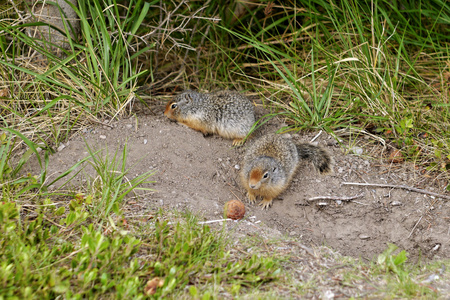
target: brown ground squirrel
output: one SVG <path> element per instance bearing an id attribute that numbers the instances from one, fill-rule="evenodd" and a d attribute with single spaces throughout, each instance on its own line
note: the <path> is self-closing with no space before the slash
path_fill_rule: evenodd
<path id="1" fill-rule="evenodd" d="M 243 140 L 249 132 L 255 121 L 254 110 L 254 106 L 248 98 L 237 92 L 227 90 L 210 93 L 200 93 L 192 90 L 188 90 L 183 92 L 167 103 L 164 114 L 171 120 L 176 121 L 201 132 L 205 135 L 212 134 L 218 134 L 223 137 L 233 139 L 233 145 L 241 145 Z"/>
<path id="2" fill-rule="evenodd" d="M 322 174 L 330 173 L 332 169 L 333 160 L 326 150 L 318 146 L 308 143 L 295 144 L 289 135 L 285 135 L 269 134 L 258 139 L 248 148 L 244 156 L 242 169 L 240 175 L 242 184 L 247 190 L 247 196 L 252 204 L 255 202 L 257 196 L 263 196 L 261 204 L 264 210 L 271 206 L 273 198 L 277 197 L 281 193 L 288 187 L 298 167 L 300 158 L 311 162 L 318 171 Z"/>

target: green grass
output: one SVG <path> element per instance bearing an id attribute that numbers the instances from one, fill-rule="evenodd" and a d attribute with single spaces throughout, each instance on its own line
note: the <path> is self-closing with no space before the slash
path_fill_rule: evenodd
<path id="1" fill-rule="evenodd" d="M 138 87 L 145 84 L 152 100 L 167 97 L 185 88 L 203 89 L 234 88 L 260 98 L 268 112 L 254 127 L 262 126 L 269 118 L 282 117 L 288 124 L 281 132 L 320 128 L 332 134 L 338 130 L 349 132 L 368 132 L 390 148 L 399 148 L 406 158 L 427 169 L 431 175 L 447 179 L 450 166 L 449 123 L 449 54 L 450 9 L 445 1 L 313 1 L 289 1 L 282 5 L 260 2 L 235 18 L 233 5 L 222 1 L 211 1 L 207 7 L 198 2 L 79 0 L 76 10 L 81 24 L 81 36 L 67 41 L 69 47 L 63 48 L 46 40 L 30 38 L 23 29 L 33 26 L 48 27 L 43 22 L 21 24 L 19 16 L 27 4 L 20 2 L 17 11 L 9 3 L 0 5 L 1 15 L 6 18 L 0 22 L 0 187 L 0 299 L 49 298 L 145 298 L 153 283 L 157 286 L 152 297 L 210 299 L 233 297 L 270 299 L 295 295 L 321 297 L 327 287 L 336 286 L 336 277 L 345 296 L 392 298 L 432 298 L 442 295 L 423 277 L 443 269 L 440 264 L 411 264 L 406 261 L 407 255 L 389 247 L 376 262 L 366 263 L 332 254 L 325 249 L 306 266 L 289 263 L 298 253 L 280 253 L 276 248 L 281 242 L 243 240 L 241 246 L 232 245 L 224 231 L 201 226 L 193 215 L 153 210 L 151 220 L 141 221 L 128 214 L 125 198 L 146 189 L 151 172 L 131 179 L 126 162 L 127 148 L 113 154 L 88 148 L 90 155 L 49 182 L 45 171 L 53 149 L 86 125 L 105 122 L 131 113 L 133 104 L 146 96 L 137 92 Z M 70 187 L 71 178 L 84 174 L 78 169 L 89 163 L 96 175 L 87 178 L 87 187 Z M 37 160 L 41 168 L 40 174 L 24 174 L 23 165 L 32 158 Z M 253 249 L 269 248 L 273 251 L 248 254 L 243 246 L 249 243 Z M 55 184 L 62 185 L 61 190 L 49 191 L 48 187 Z M 70 38 L 68 26 L 59 30 Z M 361 292 L 359 286 L 369 288 L 368 295 Z M 441 273 L 442 280 L 448 282 L 448 275 Z M 337 267 L 329 271 L 324 269 L 324 265 Z"/>
<path id="2" fill-rule="evenodd" d="M 216 36 L 211 35 L 210 40 L 227 61 L 218 66 L 226 66 L 230 77 L 222 80 L 228 86 L 237 86 L 250 91 L 257 91 L 265 105 L 273 109 L 266 117 L 280 116 L 286 119 L 288 126 L 281 131 L 294 131 L 313 128 L 322 128 L 331 133 L 338 129 L 357 131 L 367 130 L 385 140 L 389 148 L 400 148 L 405 158 L 413 160 L 432 171 L 436 171 L 445 176 L 449 159 L 448 134 L 448 67 L 445 62 L 449 54 L 448 42 L 450 11 L 443 1 L 405 3 L 384 1 L 375 1 L 371 4 L 354 1 L 342 1 L 335 3 L 320 1 L 297 1 L 283 6 L 275 5 L 270 12 L 265 11 L 267 4 L 262 4 L 252 8 L 231 27 L 225 23 L 214 26 Z M 204 78 L 207 83 L 214 78 Z"/>
<path id="3" fill-rule="evenodd" d="M 188 284 L 205 285 L 211 282 L 219 282 L 224 286 L 229 285 L 235 289 L 239 286 L 250 287 L 276 279 L 280 270 L 275 260 L 270 257 L 249 256 L 244 260 L 234 259 L 227 250 L 224 233 L 211 231 L 209 227 L 199 225 L 194 215 L 175 216 L 170 223 L 164 212 L 153 211 L 151 222 L 135 222 L 132 215 L 126 215 L 124 198 L 129 192 L 147 188 L 140 186 L 149 183 L 150 172 L 127 180 L 126 157 L 126 146 L 120 157 L 116 154 L 109 158 L 108 154 L 90 151 L 90 155 L 84 161 L 93 166 L 95 176 L 87 178 L 88 184 L 85 190 L 74 191 L 61 189 L 48 193 L 32 176 L 15 178 L 10 171 L 13 167 L 11 159 L 6 158 L 3 165 L 4 174 L 3 185 L 18 191 L 3 190 L 0 206 L 1 258 L 0 297 L 22 299 L 26 298 L 47 299 L 62 296 L 66 298 L 90 298 L 94 297 L 141 298 L 146 295 L 146 282 L 159 277 L 162 285 L 155 292 L 155 297 L 165 297 L 181 291 Z M 75 174 L 75 166 L 63 173 L 69 177 Z M 12 144 L 6 138 L 2 149 L 7 151 Z M 191 293 L 202 294 L 194 288 L 189 289 Z M 11 194 L 22 197 L 7 198 Z"/>

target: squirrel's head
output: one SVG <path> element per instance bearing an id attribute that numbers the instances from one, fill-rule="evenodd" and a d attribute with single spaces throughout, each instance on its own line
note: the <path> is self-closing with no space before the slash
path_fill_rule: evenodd
<path id="1" fill-rule="evenodd" d="M 189 107 L 193 103 L 199 99 L 199 93 L 194 91 L 188 90 L 187 90 L 178 95 L 172 100 L 169 101 L 166 105 L 164 113 L 165 116 L 172 120 L 177 120 L 180 114 L 184 109 L 184 108 Z"/>
<path id="2" fill-rule="evenodd" d="M 176 119 L 178 106 L 178 103 L 173 100 L 172 100 L 168 102 L 165 108 L 164 115 L 166 116 L 170 119 Z"/>
<path id="3" fill-rule="evenodd" d="M 276 182 L 280 178 L 279 174 L 282 172 L 281 167 L 271 158 L 267 157 L 263 157 L 253 162 L 254 164 L 250 171 L 248 175 L 248 184 L 251 189 L 259 189 L 265 185 L 269 185 Z"/>

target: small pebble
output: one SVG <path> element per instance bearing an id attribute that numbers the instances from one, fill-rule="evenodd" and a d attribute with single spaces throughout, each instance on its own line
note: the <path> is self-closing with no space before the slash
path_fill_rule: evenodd
<path id="1" fill-rule="evenodd" d="M 360 234 L 359 237 L 360 239 L 365 240 L 370 238 L 370 236 L 362 234 Z"/>
<path id="2" fill-rule="evenodd" d="M 237 164 L 234 166 L 236 170 L 240 170 L 240 166 Z"/>
<path id="3" fill-rule="evenodd" d="M 327 145 L 330 146 L 334 146 L 338 144 L 338 141 L 334 139 L 327 141 Z"/>
<path id="4" fill-rule="evenodd" d="M 59 147 L 57 149 L 58 152 L 62 151 L 66 146 L 62 143 L 61 143 Z"/>
<path id="5" fill-rule="evenodd" d="M 147 142 L 147 139 L 144 139 L 143 141 L 144 145 L 147 144 L 148 140 Z"/>
<path id="6" fill-rule="evenodd" d="M 330 300 L 335 298 L 335 294 L 330 290 L 326 290 L 328 291 L 325 291 L 324 295 L 323 293 L 322 299 L 326 300 Z"/>
<path id="7" fill-rule="evenodd" d="M 99 138 L 102 139 L 106 139 L 106 136 L 104 135 L 100 135 Z"/>
<path id="8" fill-rule="evenodd" d="M 357 155 L 361 155 L 363 153 L 363 149 L 360 147 L 358 147 L 354 146 L 356 147 L 351 147 L 349 150 L 353 153 Z"/>
<path id="9" fill-rule="evenodd" d="M 127 124 L 125 125 L 127 129 L 131 129 L 132 127 L 132 125 L 131 124 Z"/>
<path id="10" fill-rule="evenodd" d="M 436 244 L 432 249 L 432 251 L 436 251 L 439 250 L 439 249 L 441 245 L 442 244 Z"/>

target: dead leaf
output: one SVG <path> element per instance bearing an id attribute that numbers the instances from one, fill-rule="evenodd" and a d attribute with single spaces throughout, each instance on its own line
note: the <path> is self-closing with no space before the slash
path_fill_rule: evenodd
<path id="1" fill-rule="evenodd" d="M 164 280 L 159 278 L 160 277 L 156 277 L 151 280 L 148 281 L 144 289 L 145 294 L 147 295 L 151 295 L 155 294 L 158 287 L 162 287 L 164 284 Z"/>
<path id="2" fill-rule="evenodd" d="M 0 97 L 7 97 L 9 92 L 9 89 L 7 88 L 3 88 L 5 89 L 1 89 L 0 92 Z"/>

